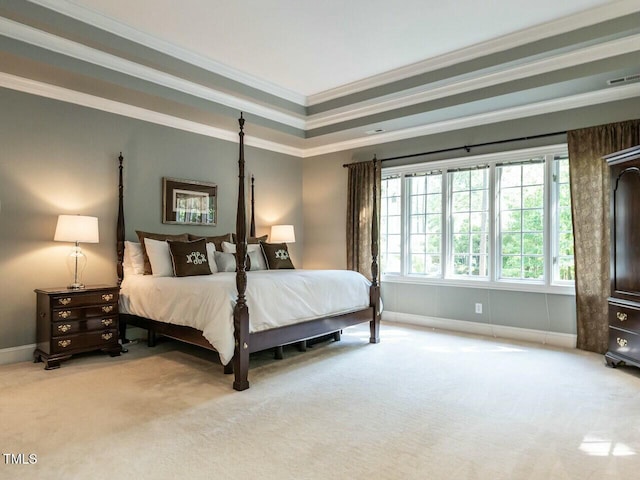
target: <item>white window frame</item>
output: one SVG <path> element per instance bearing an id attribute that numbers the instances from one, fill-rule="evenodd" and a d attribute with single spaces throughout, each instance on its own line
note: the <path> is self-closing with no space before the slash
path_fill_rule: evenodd
<path id="1" fill-rule="evenodd" d="M 553 179 L 555 155 L 567 155 L 567 144 L 554 145 L 454 159 L 391 167 L 382 167 L 382 177 L 401 175 L 402 242 L 401 253 L 401 274 L 382 274 L 382 281 L 393 283 L 411 283 L 445 285 L 493 289 L 575 295 L 575 283 L 568 281 L 556 281 L 554 277 L 554 261 L 556 257 L 557 243 L 554 229 L 556 218 L 556 190 Z M 538 156 L 545 156 L 545 186 L 544 237 L 545 279 L 541 281 L 498 278 L 500 257 L 498 249 L 499 234 L 498 223 L 497 200 L 496 163 L 525 161 Z M 489 276 L 476 278 L 469 276 L 452 275 L 450 248 L 451 227 L 450 223 L 451 213 L 447 169 L 474 167 L 481 164 L 489 164 L 489 170 L 489 214 L 491 219 L 489 229 Z M 416 274 L 409 274 L 408 235 L 409 228 L 407 224 L 410 220 L 407 212 L 408 194 L 405 175 L 426 170 L 442 170 L 443 193 L 443 239 L 441 243 L 442 275 L 438 277 Z"/>

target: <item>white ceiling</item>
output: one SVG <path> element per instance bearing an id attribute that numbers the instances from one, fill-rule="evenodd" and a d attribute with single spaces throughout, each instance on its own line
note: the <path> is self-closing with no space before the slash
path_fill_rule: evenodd
<path id="1" fill-rule="evenodd" d="M 600 5 L 614 2 L 599 0 L 454 0 L 405 0 L 401 2 L 386 0 L 180 0 L 72 0 L 77 6 L 85 7 L 144 33 L 300 95 L 309 96 L 382 73 Z M 40 1 L 44 4 L 54 4 L 60 0 Z"/>

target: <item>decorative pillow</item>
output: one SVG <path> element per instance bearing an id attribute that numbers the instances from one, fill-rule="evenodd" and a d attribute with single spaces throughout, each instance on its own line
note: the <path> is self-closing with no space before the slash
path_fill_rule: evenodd
<path id="1" fill-rule="evenodd" d="M 221 252 L 215 251 L 214 253 L 215 261 L 217 268 L 219 272 L 236 272 L 236 263 L 235 254 Z"/>
<path id="2" fill-rule="evenodd" d="M 259 248 L 256 250 L 248 251 L 247 262 L 247 270 L 254 271 L 267 270 L 266 261 L 262 252 L 259 244 L 255 246 Z"/>
<path id="3" fill-rule="evenodd" d="M 217 273 L 218 271 L 217 265 L 215 259 L 215 250 L 216 252 L 215 244 L 207 241 L 206 245 L 207 253 L 207 257 L 209 265 L 209 267 L 212 273 Z"/>
<path id="4" fill-rule="evenodd" d="M 295 269 L 291 261 L 286 243 L 269 243 L 261 242 L 261 246 L 268 265 L 268 269 Z"/>
<path id="5" fill-rule="evenodd" d="M 141 243 L 126 241 L 124 243 L 124 249 L 123 266 L 125 275 L 140 275 L 144 273 L 144 260 Z"/>
<path id="6" fill-rule="evenodd" d="M 174 272 L 169 247 L 167 241 L 155 240 L 149 238 L 145 238 L 144 241 L 153 276 L 174 276 Z"/>
<path id="7" fill-rule="evenodd" d="M 201 275 L 209 275 L 212 273 L 209 266 L 207 253 L 206 240 L 201 238 L 200 240 L 183 242 L 179 241 L 167 241 L 170 250 L 172 263 L 173 267 L 173 271 L 176 277 L 194 276 Z"/>
<path id="8" fill-rule="evenodd" d="M 222 241 L 231 242 L 232 240 L 232 233 L 228 233 L 223 235 L 217 236 L 206 236 L 189 234 L 188 240 L 192 241 L 197 240 L 204 238 L 207 243 L 214 243 L 216 251 L 221 252 L 223 251 L 222 246 Z"/>
<path id="9" fill-rule="evenodd" d="M 188 241 L 190 236 L 186 233 L 177 235 L 152 233 L 140 231 L 136 231 L 142 248 L 143 253 L 144 265 L 144 274 L 147 275 L 152 274 L 152 270 L 146 250 L 145 238 L 149 238 L 155 240 L 163 241 L 167 240 L 184 241 Z"/>
<path id="10" fill-rule="evenodd" d="M 247 247 L 248 260 L 247 263 L 247 270 L 267 270 L 267 264 L 261 249 L 260 244 L 248 244 Z M 222 242 L 222 248 L 223 252 L 236 254 L 236 245 L 232 243 L 226 242 Z M 256 252 L 258 254 L 251 255 L 252 252 Z"/>

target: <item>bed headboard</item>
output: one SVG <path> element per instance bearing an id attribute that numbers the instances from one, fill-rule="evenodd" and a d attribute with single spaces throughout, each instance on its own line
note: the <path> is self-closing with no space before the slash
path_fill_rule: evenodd
<path id="1" fill-rule="evenodd" d="M 116 242 L 117 264 L 117 275 L 118 285 L 120 285 L 124 276 L 123 270 L 124 252 L 125 230 L 124 210 L 123 191 L 123 164 L 124 158 L 121 151 L 118 158 L 119 164 L 119 174 L 118 197 L 119 203 L 117 221 Z M 253 174 L 251 178 L 250 203 L 251 207 L 249 236 L 256 237 L 255 220 L 255 178 Z"/>

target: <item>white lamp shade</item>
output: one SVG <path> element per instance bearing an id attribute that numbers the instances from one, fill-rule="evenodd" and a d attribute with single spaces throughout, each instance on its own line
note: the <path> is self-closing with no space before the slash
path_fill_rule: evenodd
<path id="1" fill-rule="evenodd" d="M 87 243 L 99 243 L 98 218 L 90 216 L 70 215 L 59 215 L 56 229 L 54 237 L 54 241 L 76 242 Z"/>
<path id="2" fill-rule="evenodd" d="M 295 234 L 293 225 L 274 225 L 271 227 L 270 242 L 273 243 L 295 243 Z"/>

